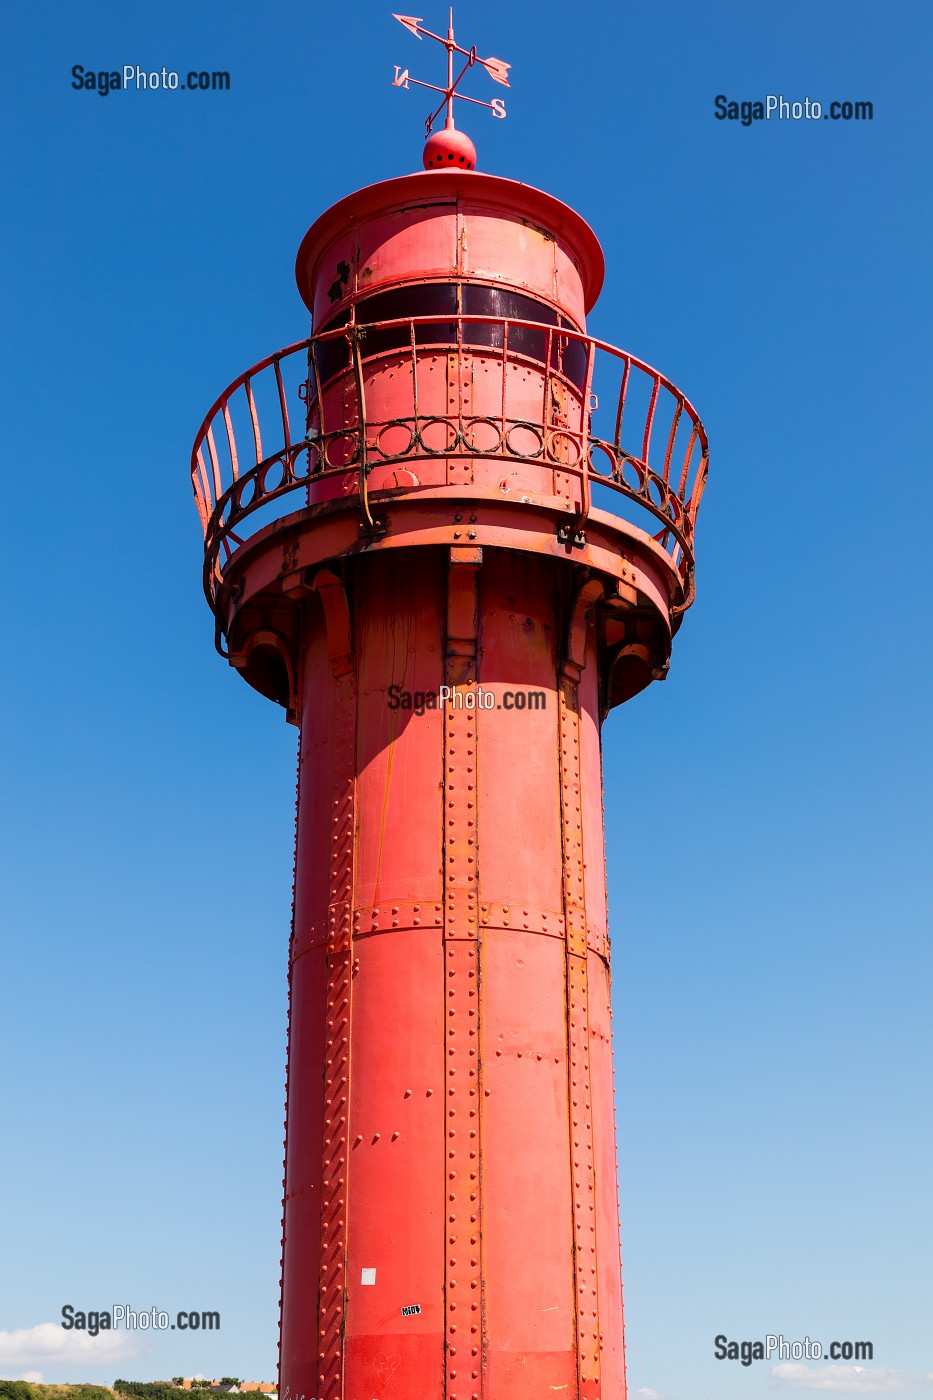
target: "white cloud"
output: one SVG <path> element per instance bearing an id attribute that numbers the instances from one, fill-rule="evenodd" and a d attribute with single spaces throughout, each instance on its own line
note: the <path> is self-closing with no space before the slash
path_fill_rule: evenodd
<path id="1" fill-rule="evenodd" d="M 631 1393 L 633 1400 L 661 1400 L 660 1393 L 650 1388 L 643 1387 L 638 1389 Z"/>
<path id="2" fill-rule="evenodd" d="M 91 1338 L 86 1331 L 65 1329 L 59 1324 L 48 1322 L 29 1328 L 12 1331 L 0 1331 L 0 1374 L 7 1370 L 38 1365 L 49 1367 L 65 1364 L 73 1368 L 82 1366 L 93 1367 L 144 1355 L 152 1350 L 152 1343 L 124 1330 L 106 1330 Z"/>
<path id="3" fill-rule="evenodd" d="M 19 1380 L 31 1383 L 39 1384 L 43 1383 L 43 1373 L 38 1371 L 28 1371 L 15 1378 Z"/>
<path id="4" fill-rule="evenodd" d="M 829 1365 L 814 1367 L 791 1363 L 785 1363 L 772 1368 L 771 1377 L 781 1385 L 801 1390 L 845 1392 L 856 1395 L 890 1393 L 933 1389 L 933 1374 L 923 1375 L 902 1372 L 885 1368 L 869 1368 L 853 1365 Z"/>

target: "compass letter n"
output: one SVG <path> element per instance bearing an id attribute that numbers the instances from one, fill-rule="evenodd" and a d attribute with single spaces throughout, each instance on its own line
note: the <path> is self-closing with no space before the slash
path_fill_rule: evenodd
<path id="1" fill-rule="evenodd" d="M 392 82 L 394 86 L 402 87 L 409 90 L 409 69 L 402 70 L 398 65 L 395 65 L 395 76 Z"/>

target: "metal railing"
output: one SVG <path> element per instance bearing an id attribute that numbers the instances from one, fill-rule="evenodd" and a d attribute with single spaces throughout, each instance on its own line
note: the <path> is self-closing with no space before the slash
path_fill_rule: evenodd
<path id="1" fill-rule="evenodd" d="M 275 352 L 242 374 L 216 400 L 197 433 L 191 459 L 192 484 L 205 538 L 205 591 L 213 605 L 227 559 L 249 537 L 242 527 L 251 515 L 263 511 L 256 528 L 292 508 L 290 501 L 275 510 L 275 503 L 321 479 L 353 472 L 361 513 L 372 524 L 370 478 L 375 467 L 462 456 L 538 464 L 579 483 L 575 531 L 583 527 L 599 488 L 614 491 L 661 524 L 653 535 L 679 571 L 684 593 L 674 612 L 684 612 L 694 599 L 694 526 L 708 468 L 708 445 L 703 425 L 689 401 L 665 376 L 629 354 L 578 332 L 528 321 L 461 315 L 450 317 L 427 316 L 341 326 Z M 501 390 L 493 414 L 425 413 L 419 387 L 427 356 L 465 354 L 490 366 L 501 365 Z M 411 374 L 410 413 L 381 419 L 366 409 L 366 376 L 389 357 L 396 373 Z M 509 371 L 517 367 L 538 372 L 542 393 L 540 416 L 513 415 L 517 392 Z M 332 400 L 334 384 L 342 385 L 338 412 Z"/>

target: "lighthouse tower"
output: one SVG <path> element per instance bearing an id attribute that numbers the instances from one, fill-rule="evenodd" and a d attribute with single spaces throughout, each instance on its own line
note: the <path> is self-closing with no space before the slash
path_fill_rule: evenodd
<path id="1" fill-rule="evenodd" d="M 279 1396 L 296 1400 L 624 1400 L 625 1390 L 599 728 L 608 711 L 666 673 L 672 638 L 694 596 L 693 526 L 707 468 L 706 435 L 689 401 L 659 371 L 587 335 L 585 321 L 603 282 L 602 250 L 584 219 L 548 193 L 476 170 L 473 144 L 452 126 L 453 52 L 491 66 L 455 44 L 448 31 L 447 123 L 427 140 L 423 171 L 387 180 L 343 199 L 316 219 L 297 252 L 297 289 L 312 315 L 312 334 L 242 373 L 207 413 L 192 454 L 192 479 L 205 537 L 205 586 L 221 654 L 299 728 L 293 925 L 291 935 Z"/>

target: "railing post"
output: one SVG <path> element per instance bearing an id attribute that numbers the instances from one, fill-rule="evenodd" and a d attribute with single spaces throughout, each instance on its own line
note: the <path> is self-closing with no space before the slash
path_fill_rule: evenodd
<path id="1" fill-rule="evenodd" d="M 363 511 L 370 531 L 374 528 L 374 521 L 369 507 L 367 478 L 368 472 L 367 443 L 367 427 L 364 388 L 359 342 L 364 330 L 354 325 L 348 334 L 351 341 L 353 363 L 357 394 L 359 425 L 359 444 L 358 469 L 359 491 Z"/>

